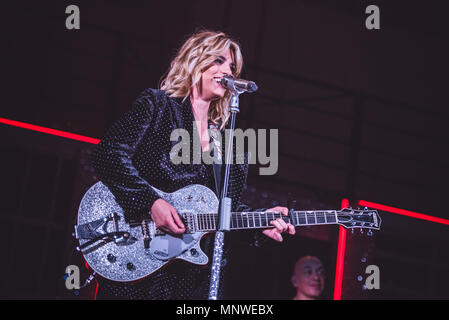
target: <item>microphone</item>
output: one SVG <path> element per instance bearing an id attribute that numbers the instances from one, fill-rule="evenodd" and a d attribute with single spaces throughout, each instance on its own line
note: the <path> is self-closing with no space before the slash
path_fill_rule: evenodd
<path id="1" fill-rule="evenodd" d="M 254 92 L 258 90 L 258 86 L 255 83 L 255 82 L 242 79 L 237 79 L 229 75 L 226 75 L 221 78 L 220 83 L 223 87 L 233 91 L 240 91 L 244 92 L 245 91 L 250 93 Z"/>

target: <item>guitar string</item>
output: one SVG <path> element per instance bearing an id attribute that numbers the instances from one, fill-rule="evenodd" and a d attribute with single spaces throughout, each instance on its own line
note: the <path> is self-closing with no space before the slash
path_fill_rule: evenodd
<path id="1" fill-rule="evenodd" d="M 291 219 L 287 216 L 282 215 L 277 212 L 235 212 L 231 217 L 231 228 L 236 229 L 274 227 L 268 222 L 281 217 L 285 222 L 292 222 L 291 220 L 297 220 L 293 221 L 296 226 L 315 225 L 336 224 L 336 211 L 319 211 L 315 212 L 299 211 L 293 211 L 295 216 Z M 216 221 L 218 214 L 216 213 L 204 213 L 198 215 L 200 226 L 199 230 L 215 230 Z M 206 225 L 205 229 L 200 227 Z M 258 219 L 255 219 L 256 215 Z M 265 219 L 265 222 L 261 221 Z"/>

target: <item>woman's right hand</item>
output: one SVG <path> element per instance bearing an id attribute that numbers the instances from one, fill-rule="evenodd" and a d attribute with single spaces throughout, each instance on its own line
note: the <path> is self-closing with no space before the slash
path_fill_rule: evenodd
<path id="1" fill-rule="evenodd" d="M 151 216 L 156 225 L 156 227 L 166 232 L 176 234 L 181 234 L 185 232 L 185 227 L 180 218 L 178 214 L 176 209 L 163 199 L 159 198 L 153 204 L 151 208 Z"/>

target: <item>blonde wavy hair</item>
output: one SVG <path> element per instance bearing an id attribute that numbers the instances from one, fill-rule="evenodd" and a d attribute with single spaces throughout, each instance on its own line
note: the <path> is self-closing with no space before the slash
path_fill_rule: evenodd
<path id="1" fill-rule="evenodd" d="M 225 33 L 206 30 L 202 30 L 195 33 L 188 38 L 179 50 L 176 56 L 172 61 L 169 69 L 161 80 L 160 89 L 165 91 L 168 96 L 175 98 L 179 98 L 184 97 L 183 101 L 189 97 L 194 87 L 200 82 L 203 72 L 219 57 L 223 50 L 230 49 L 233 55 L 235 68 L 232 71 L 234 77 L 238 77 L 243 67 L 243 59 L 239 44 Z M 228 107 L 231 96 L 230 92 L 226 91 L 225 95 L 220 99 L 212 101 L 208 113 L 208 119 L 216 124 L 220 130 L 224 128 L 229 118 L 229 114 Z"/>

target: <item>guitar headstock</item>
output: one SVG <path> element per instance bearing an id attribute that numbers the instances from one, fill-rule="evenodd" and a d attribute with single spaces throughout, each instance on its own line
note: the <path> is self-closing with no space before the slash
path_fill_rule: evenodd
<path id="1" fill-rule="evenodd" d="M 348 229 L 353 229 L 357 228 L 361 229 L 380 230 L 381 220 L 377 210 L 367 209 L 369 208 L 361 209 L 354 209 L 350 207 L 337 211 L 337 223 Z"/>

